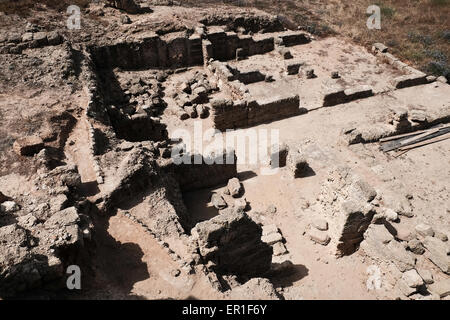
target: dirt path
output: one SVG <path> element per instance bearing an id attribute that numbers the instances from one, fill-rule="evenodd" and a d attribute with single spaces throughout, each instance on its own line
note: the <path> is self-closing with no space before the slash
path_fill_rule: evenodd
<path id="1" fill-rule="evenodd" d="M 94 216 L 96 253 L 93 262 L 93 273 L 86 276 L 86 290 L 82 293 L 81 298 L 106 299 L 209 299 L 218 296 L 202 273 L 190 275 L 179 271 L 179 266 L 142 227 L 120 213 L 111 217 Z M 91 198 L 100 191 L 96 179 L 90 148 L 89 125 L 85 116 L 83 109 L 69 137 L 64 151 L 68 159 L 77 165 L 82 181 L 82 193 Z M 85 107 L 89 101 L 84 94 L 79 100 L 79 105 Z"/>
<path id="2" fill-rule="evenodd" d="M 87 96 L 83 95 L 79 101 L 79 105 L 83 107 L 83 109 L 80 115 L 77 119 L 77 122 L 68 139 L 64 150 L 66 157 L 77 165 L 80 176 L 81 174 L 82 188 L 82 194 L 89 197 L 98 193 L 99 191 L 96 179 L 96 175 L 93 166 L 93 162 L 90 150 L 90 143 L 88 123 L 85 114 L 84 109 L 88 102 Z"/>

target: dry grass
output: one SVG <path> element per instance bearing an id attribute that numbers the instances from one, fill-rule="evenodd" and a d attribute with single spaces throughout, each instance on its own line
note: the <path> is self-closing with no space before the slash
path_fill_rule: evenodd
<path id="1" fill-rule="evenodd" d="M 448 19 L 450 15 L 450 0 L 424 0 L 420 1 L 400 0 L 388 0 L 375 2 L 381 9 L 381 30 L 369 30 L 365 25 L 366 20 L 363 18 L 366 8 L 373 2 L 365 0 L 352 1 L 358 5 L 347 6 L 339 3 L 342 1 L 334 1 L 334 5 L 342 14 L 331 16 L 336 21 L 342 20 L 342 25 L 333 25 L 338 32 L 345 35 L 362 44 L 368 46 L 374 42 L 382 42 L 389 46 L 392 53 L 425 71 L 450 77 L 450 67 L 448 63 L 448 57 L 450 57 L 450 40 L 445 36 L 450 30 L 450 25 Z"/>
<path id="2" fill-rule="evenodd" d="M 369 47 L 375 42 L 382 42 L 389 46 L 392 53 L 404 61 L 413 65 L 424 71 L 433 73 L 437 75 L 445 75 L 450 79 L 450 66 L 448 60 L 450 56 L 450 0 L 355 0 L 351 1 L 337 0 L 320 1 L 316 0 L 237 0 L 224 1 L 209 0 L 185 0 L 180 2 L 187 6 L 204 5 L 210 6 L 218 3 L 222 3 L 245 7 L 255 7 L 271 13 L 286 16 L 302 27 L 315 34 L 325 36 L 335 32 L 351 39 L 357 43 Z M 367 16 L 367 7 L 374 4 L 380 6 L 381 12 L 381 30 L 369 30 L 366 25 Z"/>
<path id="3" fill-rule="evenodd" d="M 369 47 L 375 42 L 382 42 L 390 47 L 390 51 L 404 61 L 413 65 L 424 71 L 446 76 L 450 79 L 450 65 L 448 61 L 450 54 L 450 0 L 330 0 L 324 1 L 314 0 L 180 0 L 178 2 L 185 6 L 206 6 L 210 7 L 219 4 L 224 4 L 241 7 L 251 7 L 258 8 L 273 14 L 283 15 L 313 34 L 324 36 L 336 33 L 351 39 L 357 43 Z M 91 0 L 0 0 L 0 11 L 8 13 L 18 13 L 23 16 L 29 15 L 31 8 L 41 11 L 50 8 L 60 11 L 64 10 L 72 3 L 84 8 Z M 368 5 L 379 5 L 381 9 L 381 30 L 369 30 L 366 25 Z M 170 0 L 160 1 L 168 5 Z"/>
<path id="4" fill-rule="evenodd" d="M 26 17 L 32 15 L 32 10 L 44 10 L 48 8 L 58 11 L 65 11 L 69 5 L 76 5 L 80 7 L 85 7 L 92 1 L 88 0 L 0 0 L 0 11 L 9 14 L 17 14 L 21 16 Z"/>

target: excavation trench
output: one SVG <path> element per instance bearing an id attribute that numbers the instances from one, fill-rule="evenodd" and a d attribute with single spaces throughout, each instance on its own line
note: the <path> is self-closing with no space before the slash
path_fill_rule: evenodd
<path id="1" fill-rule="evenodd" d="M 110 124 L 115 136 L 108 144 L 120 146 L 115 149 L 125 152 L 118 154 L 115 176 L 111 177 L 105 167 L 105 183 L 102 189 L 106 194 L 100 207 L 107 212 L 123 213 L 151 234 L 158 243 L 167 243 L 171 258 L 192 267 L 199 263 L 208 264 L 208 273 L 222 275 L 236 275 L 243 279 L 264 275 L 271 267 L 272 248 L 261 241 L 261 228 L 244 214 L 233 211 L 223 215 L 217 215 L 198 224 L 202 219 L 192 217 L 186 207 L 183 199 L 192 191 L 224 185 L 232 178 L 237 176 L 236 163 L 227 164 L 228 154 L 223 154 L 225 164 L 209 164 L 205 160 L 200 164 L 164 165 L 156 158 L 170 148 L 166 126 L 158 117 L 168 108 L 164 98 L 165 82 L 168 74 L 173 72 L 164 70 L 204 64 L 206 50 L 212 50 L 214 58 L 225 60 L 233 58 L 238 47 L 247 46 L 247 54 L 263 53 L 273 49 L 273 38 L 269 37 L 257 42 L 250 37 L 241 38 L 223 33 L 211 35 L 213 40 L 207 49 L 201 39 L 185 38 L 175 38 L 168 40 L 152 38 L 139 43 L 90 48 L 98 80 L 98 97 L 89 110 L 94 119 L 104 124 Z M 221 47 L 224 39 L 230 42 L 227 55 L 215 57 L 219 53 L 223 54 Z M 124 148 L 125 142 L 140 143 Z M 189 248 L 179 239 L 189 239 Z M 193 239 L 192 230 L 195 226 L 195 235 Z M 200 257 L 193 260 L 192 254 Z"/>
<path id="2" fill-rule="evenodd" d="M 255 221 L 233 207 L 221 211 L 208 207 L 212 190 L 225 186 L 231 178 L 238 176 L 237 163 L 211 164 L 202 158 L 201 164 L 174 164 L 171 159 L 174 143 L 168 135 L 179 127 L 192 132 L 194 121 L 201 121 L 206 127 L 221 130 L 245 128 L 271 124 L 279 119 L 290 123 L 288 136 L 298 139 L 297 127 L 289 118 L 325 107 L 340 104 L 361 103 L 365 100 L 383 100 L 387 80 L 398 76 L 399 72 L 390 67 L 373 76 L 376 90 L 358 84 L 358 75 L 349 78 L 348 82 L 336 80 L 330 94 L 321 92 L 322 83 L 313 70 L 301 76 L 302 63 L 275 60 L 269 71 L 280 73 L 275 77 L 268 77 L 269 73 L 251 69 L 246 67 L 265 63 L 262 54 L 274 55 L 281 42 L 284 48 L 292 47 L 295 54 L 302 53 L 301 47 L 308 46 L 314 52 L 310 59 L 322 57 L 323 48 L 329 47 L 328 40 L 311 45 L 309 36 L 301 32 L 284 32 L 276 35 L 268 33 L 251 36 L 227 32 L 216 26 L 209 26 L 205 36 L 176 33 L 159 36 L 152 34 L 138 35 L 134 41 L 92 47 L 88 50 L 95 67 L 98 93 L 88 111 L 92 121 L 98 121 L 107 127 L 105 135 L 109 145 L 97 154 L 104 170 L 103 196 L 98 205 L 102 211 L 127 217 L 153 237 L 171 259 L 177 263 L 188 274 L 199 265 L 204 265 L 207 272 L 213 275 L 212 285 L 221 290 L 221 276 L 236 276 L 243 282 L 254 277 L 266 276 L 273 267 L 272 259 L 273 247 L 261 241 L 262 229 Z M 367 213 L 348 205 L 347 215 L 335 223 L 330 232 L 336 237 L 331 242 L 338 256 L 351 255 L 357 250 L 374 215 L 373 210 Z M 349 131 L 348 143 L 367 142 L 372 133 L 361 132 L 356 128 Z M 296 171 L 301 169 L 302 159 L 291 159 L 294 164 L 287 167 L 298 177 Z M 388 130 L 397 130 L 407 119 L 403 119 L 388 126 Z M 289 82 L 313 89 L 290 90 Z M 323 79 L 328 68 L 317 68 L 316 73 Z M 312 168 L 303 178 L 316 176 Z M 359 60 L 345 51 L 356 65 Z M 351 89 L 342 89 L 339 85 L 349 85 Z M 328 120 L 334 123 L 338 121 L 343 126 L 344 120 Z M 423 77 L 418 77 L 417 85 L 422 84 Z M 292 68 L 296 70 L 299 75 L 291 75 Z M 327 136 L 331 145 L 336 141 Z M 219 156 L 229 158 L 226 152 Z M 367 53 L 368 59 L 377 60 Z M 322 241 L 329 244 L 329 237 Z M 308 102 L 301 105 L 302 98 Z"/>

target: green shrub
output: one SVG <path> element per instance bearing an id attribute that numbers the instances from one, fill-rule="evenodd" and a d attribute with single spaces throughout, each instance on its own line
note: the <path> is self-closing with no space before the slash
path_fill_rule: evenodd
<path id="1" fill-rule="evenodd" d="M 431 36 L 427 35 L 422 35 L 422 34 L 411 31 L 408 33 L 408 37 L 412 43 L 420 43 L 426 46 L 431 45 L 433 42 L 433 40 Z"/>

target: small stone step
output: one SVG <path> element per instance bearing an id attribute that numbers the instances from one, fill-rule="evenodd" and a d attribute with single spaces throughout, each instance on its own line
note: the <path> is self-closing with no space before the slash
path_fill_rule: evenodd
<path id="1" fill-rule="evenodd" d="M 310 230 L 309 232 L 309 236 L 312 241 L 319 244 L 326 246 L 330 241 L 331 240 L 327 233 L 323 231 L 315 230 Z"/>
<path id="2" fill-rule="evenodd" d="M 272 245 L 278 242 L 281 242 L 282 240 L 282 236 L 280 233 L 276 232 L 277 233 L 272 233 L 268 235 L 261 237 L 261 240 L 266 243 L 270 245 Z"/>

